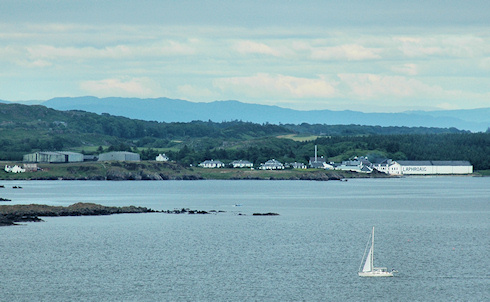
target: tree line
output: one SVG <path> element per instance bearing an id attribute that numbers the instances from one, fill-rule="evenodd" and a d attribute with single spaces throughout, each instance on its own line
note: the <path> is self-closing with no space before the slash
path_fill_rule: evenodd
<path id="1" fill-rule="evenodd" d="M 318 156 L 323 156 L 329 161 L 340 162 L 356 156 L 366 156 L 372 161 L 389 158 L 396 160 L 465 160 L 470 162 L 476 170 L 490 170 L 490 133 L 459 133 L 461 134 L 389 135 L 354 136 L 341 136 L 323 137 L 307 142 L 294 141 L 286 139 L 270 138 L 266 140 L 258 140 L 253 145 L 228 148 L 218 147 L 202 149 L 193 148 L 186 145 L 178 151 L 170 151 L 166 154 L 172 159 L 187 164 L 196 164 L 208 159 L 222 160 L 226 163 L 238 159 L 248 160 L 257 165 L 273 158 L 283 162 L 299 162 L 308 163 L 309 159 L 314 156 L 315 144 L 318 149 Z"/>
<path id="2" fill-rule="evenodd" d="M 215 159 L 227 162 L 238 159 L 246 159 L 258 165 L 272 158 L 285 162 L 300 162 L 307 163 L 310 157 L 314 155 L 314 146 L 318 145 L 318 154 L 332 161 L 338 162 L 354 156 L 368 156 L 372 158 L 391 158 L 395 160 L 469 160 L 477 170 L 490 169 L 490 131 L 483 133 L 472 133 L 452 128 L 447 129 L 416 127 L 391 127 L 348 125 L 312 125 L 305 123 L 298 125 L 284 124 L 258 124 L 240 121 L 217 122 L 207 121 L 195 121 L 188 123 L 169 123 L 137 120 L 105 114 L 100 115 L 81 111 L 59 111 L 41 106 L 31 106 L 16 104 L 0 104 L 0 160 L 21 160 L 24 154 L 36 151 L 68 150 L 85 146 L 101 146 L 96 152 L 121 150 L 139 152 L 143 159 L 154 159 L 158 153 L 165 152 L 172 159 L 187 165 L 195 165 L 207 159 Z M 287 134 L 314 134 L 321 137 L 307 141 L 298 141 L 277 137 Z"/>

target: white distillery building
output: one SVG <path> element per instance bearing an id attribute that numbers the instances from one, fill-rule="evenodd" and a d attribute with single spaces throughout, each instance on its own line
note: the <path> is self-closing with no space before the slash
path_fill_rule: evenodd
<path id="1" fill-rule="evenodd" d="M 473 173 L 473 166 L 467 161 L 432 161 L 392 161 L 390 165 L 383 172 L 394 175 L 441 175 L 464 174 L 469 174 Z"/>
<path id="2" fill-rule="evenodd" d="M 354 157 L 356 158 L 347 161 L 343 161 L 342 164 L 335 167 L 336 170 L 340 170 L 356 172 L 361 173 L 371 173 L 373 170 L 372 163 L 365 157 Z"/>

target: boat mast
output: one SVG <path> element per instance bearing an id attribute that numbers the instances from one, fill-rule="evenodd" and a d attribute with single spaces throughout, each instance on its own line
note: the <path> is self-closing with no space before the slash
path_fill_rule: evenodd
<path id="1" fill-rule="evenodd" d="M 373 271 L 374 269 L 374 227 L 373 225 L 372 238 L 372 253 L 370 261 L 371 261 L 371 267 Z"/>

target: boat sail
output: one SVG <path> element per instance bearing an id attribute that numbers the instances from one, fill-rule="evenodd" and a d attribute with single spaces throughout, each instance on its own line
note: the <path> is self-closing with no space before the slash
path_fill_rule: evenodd
<path id="1" fill-rule="evenodd" d="M 384 267 L 374 267 L 374 226 L 373 228 L 371 238 L 371 245 L 363 266 L 361 261 L 361 265 L 359 269 L 358 275 L 362 277 L 393 277 L 396 270 L 389 271 Z M 366 250 L 369 244 L 369 240 L 366 247 Z M 364 255 L 362 259 L 364 261 Z M 362 266 L 362 271 L 361 269 Z"/>

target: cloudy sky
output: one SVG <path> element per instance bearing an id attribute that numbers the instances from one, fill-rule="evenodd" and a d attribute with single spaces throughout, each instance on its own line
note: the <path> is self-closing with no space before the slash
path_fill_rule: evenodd
<path id="1" fill-rule="evenodd" d="M 247 1 L 189 0 L 0 0 L 0 99 L 12 101 L 29 100 L 43 100 L 60 96 L 136 97 L 145 98 L 167 97 L 199 102 L 219 100 L 233 100 L 305 110 L 321 109 L 342 110 L 347 109 L 368 112 L 395 112 L 407 110 L 462 109 L 490 107 L 490 0 L 454 0 L 368 1 L 362 0 L 328 1 L 251 0 Z"/>

